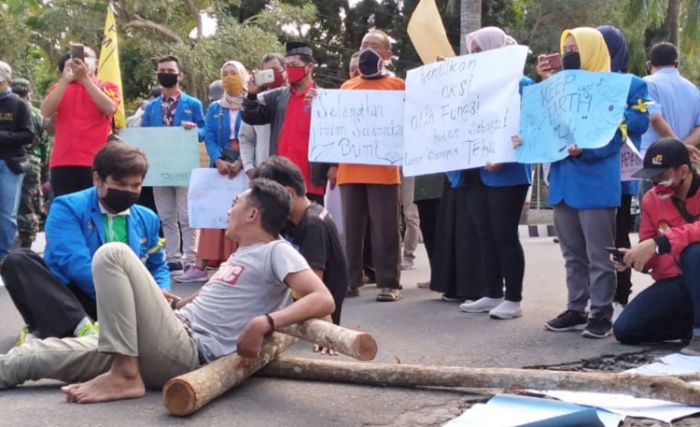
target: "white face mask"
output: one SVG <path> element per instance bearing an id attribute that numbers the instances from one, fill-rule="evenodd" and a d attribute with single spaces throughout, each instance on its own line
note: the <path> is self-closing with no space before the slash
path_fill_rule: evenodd
<path id="1" fill-rule="evenodd" d="M 97 68 L 97 59 L 93 57 L 85 57 L 84 61 L 88 69 L 91 74 L 95 73 Z"/>

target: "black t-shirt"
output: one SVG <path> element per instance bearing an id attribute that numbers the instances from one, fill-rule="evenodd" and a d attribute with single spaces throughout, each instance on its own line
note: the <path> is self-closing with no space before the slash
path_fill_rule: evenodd
<path id="1" fill-rule="evenodd" d="M 348 280 L 346 260 L 335 223 L 327 210 L 322 206 L 312 203 L 306 210 L 300 223 L 296 226 L 289 223 L 284 233 L 285 237 L 304 257 L 312 269 L 323 270 L 323 280 L 334 298 L 336 309 L 332 316 L 333 322 L 339 325 L 342 304 L 348 285 Z"/>

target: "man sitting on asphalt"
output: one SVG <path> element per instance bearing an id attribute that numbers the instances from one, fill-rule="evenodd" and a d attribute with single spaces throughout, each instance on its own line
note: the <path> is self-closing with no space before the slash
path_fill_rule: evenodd
<path id="1" fill-rule="evenodd" d="M 80 336 L 96 333 L 96 327 L 91 320 L 97 320 L 96 297 L 91 264 L 94 255 L 100 246 L 109 242 L 125 242 L 144 264 L 159 286 L 165 289 L 170 289 L 170 276 L 165 260 L 159 233 L 159 219 L 151 210 L 134 204 L 138 199 L 142 183 L 148 167 L 146 156 L 137 149 L 120 142 L 112 142 L 103 146 L 96 155 L 92 166 L 94 187 L 78 192 L 58 197 L 53 201 L 45 226 L 47 244 L 43 258 L 27 248 L 13 252 L 6 258 L 0 273 L 10 295 L 26 324 L 18 340 L 18 345 L 33 338 L 65 337 Z"/>
<path id="2" fill-rule="evenodd" d="M 51 378 L 69 382 L 89 381 L 62 387 L 69 401 L 81 403 L 99 402 L 141 397 L 146 387 L 158 389 L 171 378 L 194 369 L 219 357 L 236 352 L 243 357 L 255 357 L 259 354 L 264 336 L 276 328 L 328 315 L 334 310 L 333 300 L 323 283 L 313 272 L 300 254 L 278 236 L 289 216 L 291 203 L 288 191 L 280 185 L 265 179 L 255 179 L 248 190 L 237 197 L 228 213 L 227 239 L 238 242 L 238 249 L 200 291 L 183 300 L 175 300 L 175 311 L 136 254 L 122 243 L 108 243 L 98 250 L 92 263 L 100 322 L 99 339 L 94 336 L 71 338 L 38 340 L 13 349 L 0 357 L 0 388 L 7 388 L 38 378 Z M 290 289 L 298 294 L 298 300 L 288 306 Z"/>
<path id="3" fill-rule="evenodd" d="M 290 160 L 284 157 L 272 156 L 260 164 L 254 171 L 254 177 L 270 179 L 286 187 L 292 197 L 292 206 L 288 224 L 284 231 L 284 236 L 304 257 L 312 269 L 325 284 L 333 297 L 335 305 L 335 310 L 331 316 L 333 323 L 339 325 L 343 301 L 347 290 L 348 279 L 345 256 L 334 220 L 324 207 L 308 199 L 303 176 L 298 167 Z"/>
<path id="4" fill-rule="evenodd" d="M 652 180 L 653 188 L 644 197 L 639 235 L 640 243 L 630 249 L 620 249 L 624 254 L 624 259 L 615 263 L 618 270 L 632 267 L 639 271 L 649 271 L 656 282 L 646 289 L 630 302 L 615 323 L 613 329 L 616 338 L 622 343 L 633 344 L 671 340 L 691 340 L 690 345 L 681 351 L 687 354 L 700 356 L 700 243 L 700 178 L 691 163 L 687 147 L 680 141 L 674 138 L 662 138 L 650 145 L 644 157 L 643 168 L 634 177 Z"/>

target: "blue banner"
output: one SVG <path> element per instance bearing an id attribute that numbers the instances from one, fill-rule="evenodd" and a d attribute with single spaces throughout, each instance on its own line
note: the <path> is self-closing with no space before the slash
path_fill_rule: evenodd
<path id="1" fill-rule="evenodd" d="M 557 73 L 543 82 L 523 88 L 519 135 L 524 143 L 516 149 L 516 160 L 521 163 L 541 163 L 558 161 L 568 156 L 568 147 L 574 145 L 582 149 L 590 149 L 601 148 L 610 142 L 622 121 L 627 104 L 627 99 L 632 77 L 628 74 L 565 70 Z"/>

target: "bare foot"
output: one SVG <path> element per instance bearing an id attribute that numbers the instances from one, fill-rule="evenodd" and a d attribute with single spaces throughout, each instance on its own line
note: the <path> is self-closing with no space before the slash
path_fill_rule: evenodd
<path id="1" fill-rule="evenodd" d="M 67 401 L 78 403 L 93 403 L 136 398 L 142 397 L 145 393 L 145 387 L 141 376 L 127 376 L 118 374 L 112 371 L 108 371 L 87 382 L 69 385 L 61 388 L 66 395 Z"/>

